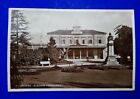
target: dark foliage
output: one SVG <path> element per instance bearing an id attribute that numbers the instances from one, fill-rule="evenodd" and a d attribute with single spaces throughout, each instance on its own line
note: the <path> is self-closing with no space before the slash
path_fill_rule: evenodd
<path id="1" fill-rule="evenodd" d="M 48 51 L 51 64 L 57 64 L 59 61 L 59 50 L 57 49 L 55 44 L 56 44 L 54 39 L 53 38 L 52 36 L 50 39 L 50 41 L 47 46 L 48 46 Z"/>
<path id="2" fill-rule="evenodd" d="M 11 18 L 11 37 L 10 48 L 11 46 L 10 55 L 10 74 L 11 88 L 19 88 L 21 84 L 22 80 L 22 76 L 19 72 L 18 70 L 19 70 L 21 63 L 20 65 L 20 60 L 21 56 L 25 56 L 22 53 L 23 50 L 26 50 L 27 45 L 30 45 L 28 35 L 30 33 L 26 32 L 28 22 L 26 22 L 25 17 L 24 18 L 23 13 L 18 10 L 12 10 L 11 15 L 12 15 Z"/>
<path id="3" fill-rule="evenodd" d="M 126 64 L 132 64 L 133 60 L 133 44 L 132 40 L 133 42 L 132 37 L 132 28 L 124 25 L 120 25 L 116 27 L 115 30 L 117 37 L 116 37 L 114 42 L 115 54 L 117 54 L 121 56 L 121 61 L 120 59 L 121 63 Z M 128 60 L 128 56 L 130 56 L 130 60 Z"/>

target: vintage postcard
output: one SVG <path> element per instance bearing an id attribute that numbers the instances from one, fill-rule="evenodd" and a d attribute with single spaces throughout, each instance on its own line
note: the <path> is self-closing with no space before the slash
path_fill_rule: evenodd
<path id="1" fill-rule="evenodd" d="M 97 9 L 99 10 L 91 9 L 47 9 L 25 8 L 10 8 L 9 11 L 8 50 L 8 91 L 127 91 L 131 91 L 135 89 L 135 37 L 134 14 L 134 10 L 107 10 Z"/>

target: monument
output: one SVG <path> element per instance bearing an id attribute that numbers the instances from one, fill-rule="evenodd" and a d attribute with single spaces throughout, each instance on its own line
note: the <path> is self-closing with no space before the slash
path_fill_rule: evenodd
<path id="1" fill-rule="evenodd" d="M 104 66 L 120 66 L 119 62 L 117 60 L 115 55 L 114 54 L 114 42 L 113 37 L 110 32 L 108 38 L 107 51 L 107 56 L 108 56 L 106 65 Z"/>

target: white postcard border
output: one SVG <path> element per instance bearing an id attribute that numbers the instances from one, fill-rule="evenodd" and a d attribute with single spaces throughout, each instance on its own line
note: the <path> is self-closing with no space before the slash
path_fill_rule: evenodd
<path id="1" fill-rule="evenodd" d="M 7 52 L 7 74 L 8 88 L 8 92 L 27 92 L 34 91 L 32 92 L 43 91 L 134 91 L 135 89 L 135 84 L 136 66 L 135 62 L 136 64 L 136 60 L 135 53 L 136 55 L 135 40 L 135 26 L 134 9 L 49 9 L 33 8 L 9 8 L 8 23 L 8 40 L 7 49 L 8 47 Z M 97 12 L 109 11 L 107 12 L 112 11 L 114 11 L 127 12 L 127 11 L 132 13 L 133 15 L 132 19 L 133 23 L 133 29 L 132 27 L 133 31 L 133 69 L 132 84 L 132 88 L 25 88 L 11 89 L 10 84 L 11 86 L 10 81 L 10 40 L 11 24 L 11 11 L 13 10 L 26 10 L 31 11 L 35 10 L 50 11 L 71 11 L 69 12 L 74 11 L 89 11 L 94 12 L 99 11 Z"/>

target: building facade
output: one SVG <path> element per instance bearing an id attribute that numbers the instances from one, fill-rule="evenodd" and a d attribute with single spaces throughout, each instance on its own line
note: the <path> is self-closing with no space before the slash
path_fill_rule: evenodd
<path id="1" fill-rule="evenodd" d="M 58 30 L 51 32 L 47 33 L 48 38 L 49 40 L 52 36 L 53 37 L 56 43 L 57 48 L 64 50 L 64 49 L 68 51 L 66 51 L 66 57 L 64 57 L 68 60 L 87 60 L 87 59 L 95 61 L 101 61 L 105 59 L 106 57 L 106 49 L 107 43 L 106 38 L 106 34 L 107 33 L 93 30 L 83 30 L 79 27 L 81 26 L 74 26 L 72 30 Z"/>

